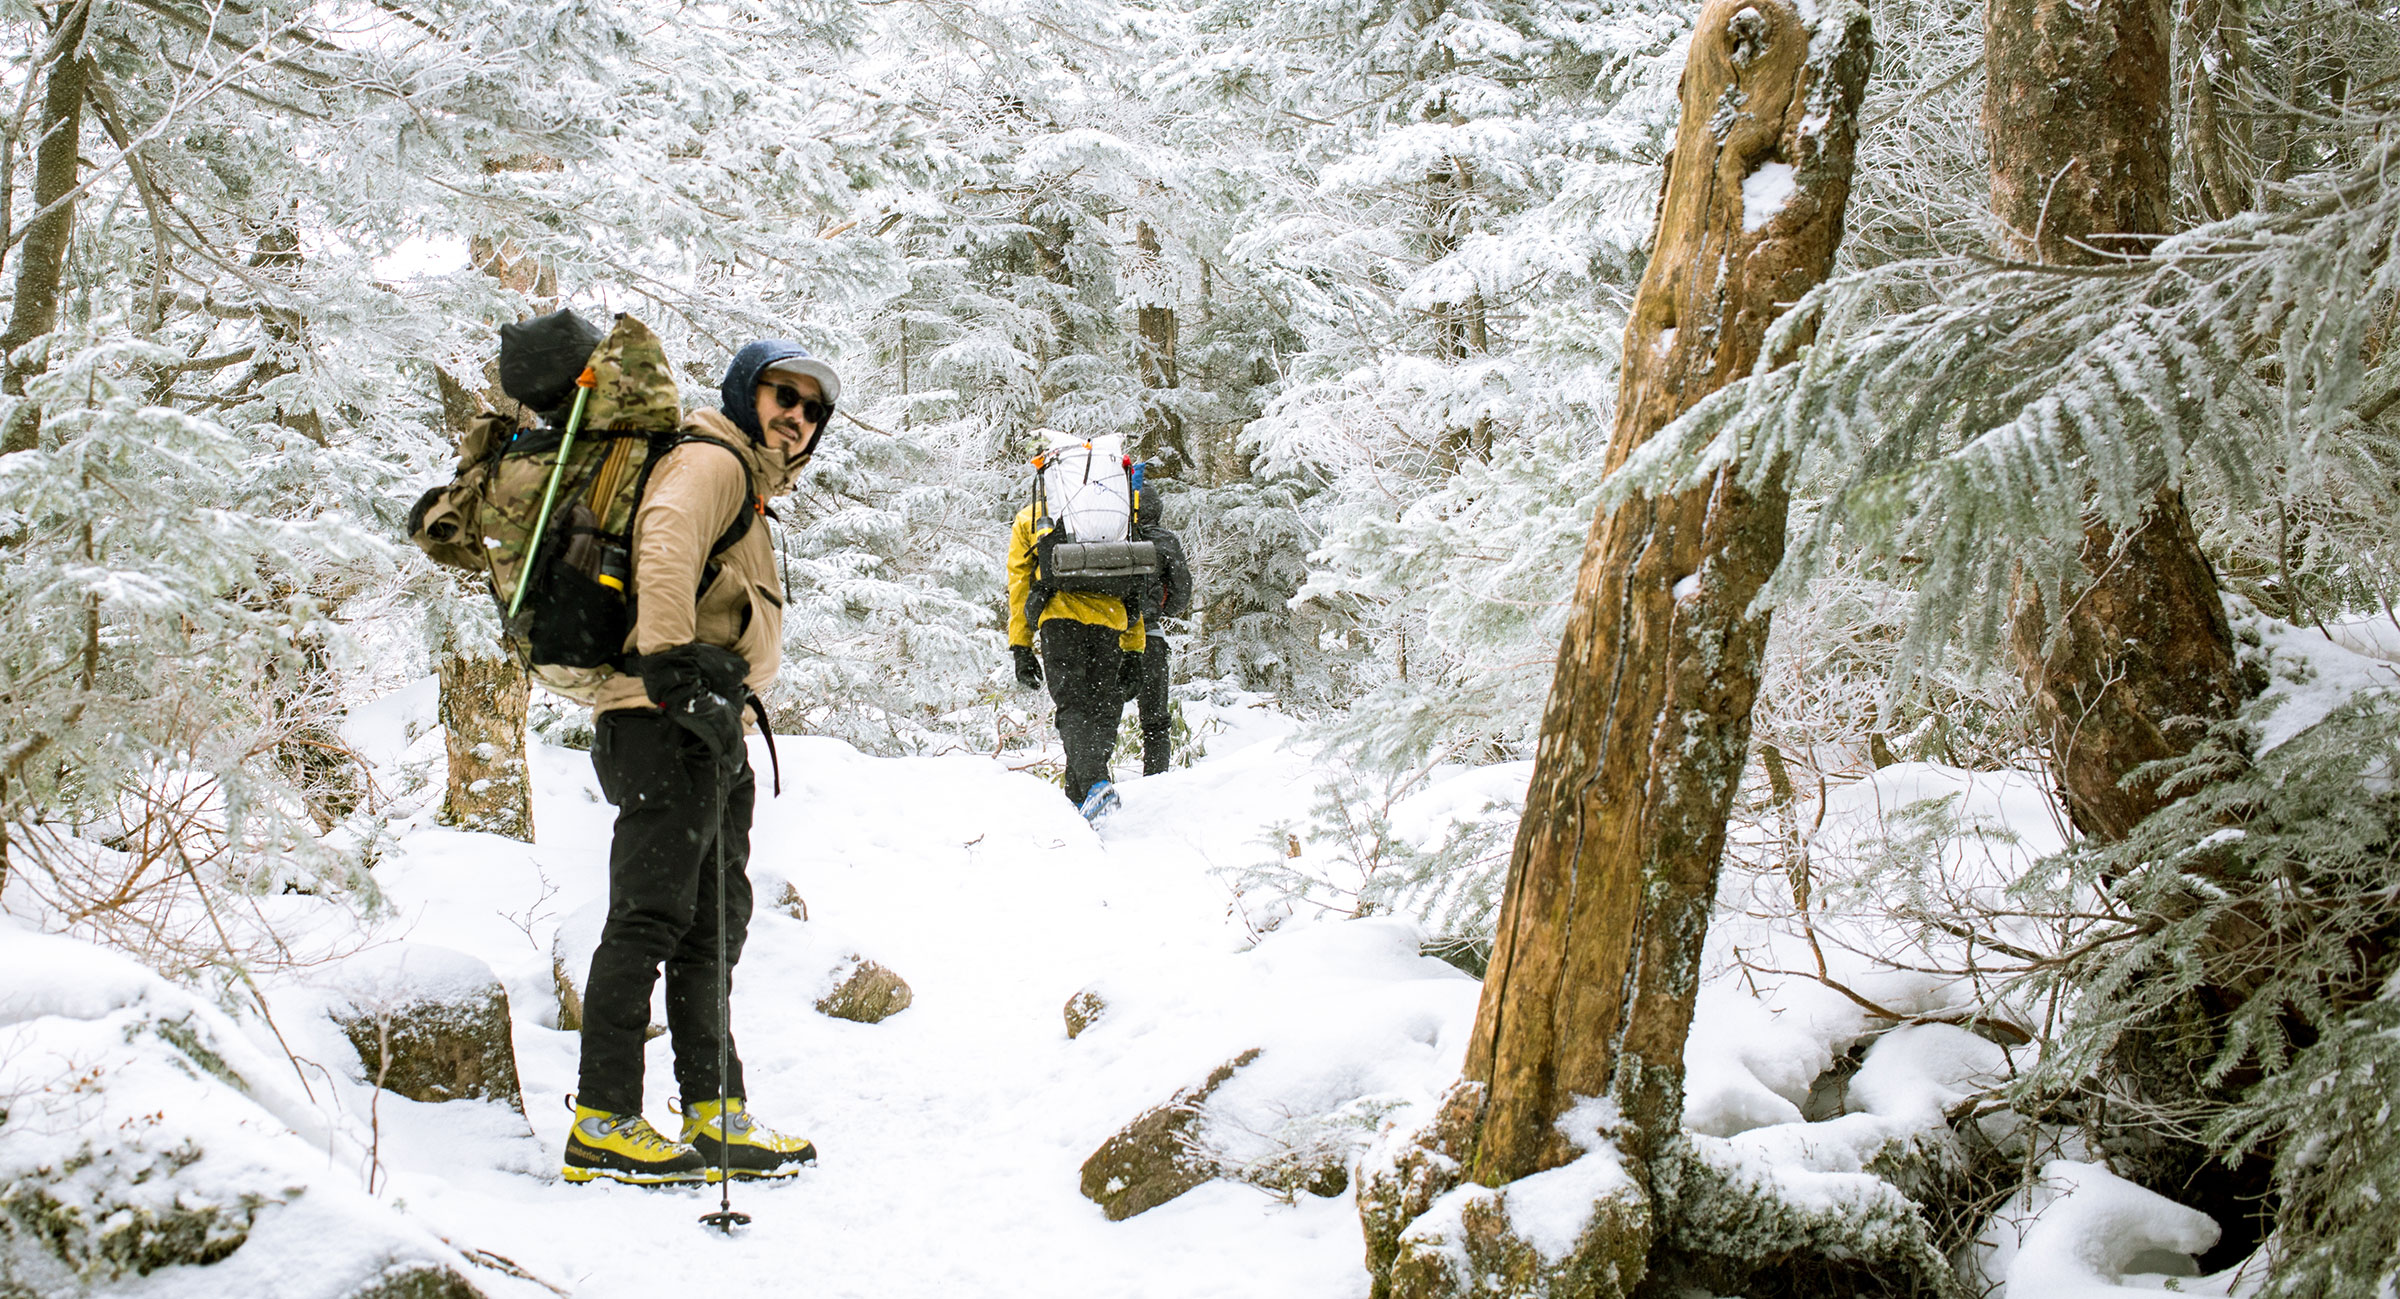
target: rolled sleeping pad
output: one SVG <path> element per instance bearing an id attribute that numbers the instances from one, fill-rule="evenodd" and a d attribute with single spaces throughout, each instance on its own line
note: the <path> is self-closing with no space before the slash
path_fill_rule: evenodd
<path id="1" fill-rule="evenodd" d="M 1110 542 L 1059 542 L 1052 550 L 1050 564 L 1054 578 L 1087 577 L 1128 577 L 1153 575 L 1162 571 L 1155 544 L 1148 541 L 1114 541 Z"/>

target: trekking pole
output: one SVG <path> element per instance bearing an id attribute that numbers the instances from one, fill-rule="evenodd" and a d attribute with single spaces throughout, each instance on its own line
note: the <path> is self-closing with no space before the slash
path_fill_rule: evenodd
<path id="1" fill-rule="evenodd" d="M 531 580 L 534 564 L 542 547 L 568 457 L 581 426 L 589 395 L 598 382 L 596 371 L 587 366 L 578 377 L 575 401 L 548 481 L 527 555 L 507 610 L 507 621 L 513 621 L 518 614 Z"/>
<path id="2" fill-rule="evenodd" d="M 727 945 L 726 875 L 724 852 L 724 813 L 729 802 L 731 777 L 720 762 L 718 777 L 720 800 L 715 852 L 716 890 L 716 957 L 720 1020 L 717 1045 L 718 1107 L 714 1120 L 718 1127 L 720 1204 L 718 1211 L 702 1215 L 699 1221 L 730 1237 L 736 1226 L 749 1226 L 752 1217 L 730 1208 L 730 1125 L 726 1110 L 729 1100 L 728 1078 L 730 1062 L 730 996 Z"/>

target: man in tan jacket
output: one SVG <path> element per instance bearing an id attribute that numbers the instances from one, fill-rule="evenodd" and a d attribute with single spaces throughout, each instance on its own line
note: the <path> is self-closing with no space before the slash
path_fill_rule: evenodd
<path id="1" fill-rule="evenodd" d="M 732 361 L 721 388 L 722 410 L 689 413 L 681 442 L 658 461 L 634 515 L 629 670 L 605 682 L 595 704 L 593 760 L 603 792 L 618 809 L 611 854 L 609 914 L 586 981 L 576 1118 L 567 1143 L 564 1174 L 569 1181 L 699 1182 L 723 1168 L 736 1178 L 788 1176 L 816 1158 L 811 1142 L 771 1132 L 752 1119 L 719 988 L 739 956 L 754 902 L 746 871 L 755 786 L 743 737 L 745 704 L 779 675 L 783 593 L 764 516 L 768 500 L 789 490 L 808 461 L 840 391 L 836 372 L 789 341 L 748 344 Z M 667 1020 L 684 1120 L 680 1140 L 669 1141 L 642 1118 L 644 1048 L 652 994 L 664 964 Z"/>

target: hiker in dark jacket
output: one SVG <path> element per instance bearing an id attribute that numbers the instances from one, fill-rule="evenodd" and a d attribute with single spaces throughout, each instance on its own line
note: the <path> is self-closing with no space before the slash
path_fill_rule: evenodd
<path id="1" fill-rule="evenodd" d="M 1137 498 L 1135 537 L 1155 544 L 1161 564 L 1160 577 L 1145 589 L 1136 611 L 1149 631 L 1144 649 L 1123 654 L 1120 685 L 1126 700 L 1136 703 L 1142 734 L 1144 775 L 1155 775 L 1170 768 L 1173 724 L 1168 694 L 1171 677 L 1170 649 L 1162 628 L 1162 618 L 1186 616 L 1191 606 L 1193 579 L 1178 535 L 1161 525 L 1160 483 L 1147 481 Z"/>
<path id="2" fill-rule="evenodd" d="M 776 681 L 780 663 L 782 592 L 764 514 L 767 501 L 789 490 L 807 463 L 840 392 L 835 371 L 790 342 L 752 342 L 736 355 L 722 383 L 722 410 L 690 412 L 681 430 L 688 440 L 662 456 L 639 502 L 632 530 L 634 624 L 624 648 L 635 668 L 605 682 L 595 704 L 592 757 L 603 792 L 618 810 L 610 859 L 610 909 L 584 992 L 579 1084 L 563 1174 L 569 1181 L 699 1182 L 721 1165 L 734 1177 L 785 1177 L 816 1158 L 812 1143 L 760 1127 L 747 1111 L 745 1085 L 720 996 L 720 913 L 726 966 L 738 962 L 754 902 L 746 872 L 755 786 L 744 738 L 744 702 Z M 651 994 L 664 964 L 667 1019 L 684 1122 L 680 1140 L 668 1140 L 640 1115 Z"/>

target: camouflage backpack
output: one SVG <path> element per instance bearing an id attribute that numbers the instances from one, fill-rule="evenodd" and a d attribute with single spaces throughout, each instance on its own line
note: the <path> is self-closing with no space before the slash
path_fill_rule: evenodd
<path id="1" fill-rule="evenodd" d="M 678 389 L 658 337 L 630 315 L 620 314 L 577 380 L 576 413 L 561 426 L 518 430 L 511 418 L 490 412 L 478 415 L 460 441 L 457 476 L 421 497 L 409 517 L 410 539 L 440 564 L 484 575 L 503 616 L 503 638 L 541 685 L 568 698 L 589 702 L 603 682 L 623 668 L 623 648 L 632 623 L 630 592 L 633 518 L 651 473 L 669 450 L 687 441 L 711 441 L 682 432 Z M 747 533 L 752 513 L 744 510 L 708 551 L 711 561 Z"/>

